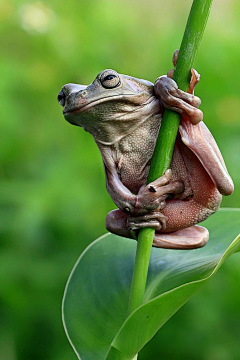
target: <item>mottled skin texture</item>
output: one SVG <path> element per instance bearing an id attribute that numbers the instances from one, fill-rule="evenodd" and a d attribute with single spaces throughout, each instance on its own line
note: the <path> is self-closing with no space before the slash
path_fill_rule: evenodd
<path id="1" fill-rule="evenodd" d="M 70 84 L 64 85 L 59 94 L 58 100 L 64 108 L 63 112 L 66 120 L 75 125 L 80 126 L 92 134 L 101 152 L 106 174 L 107 190 L 119 209 L 108 213 L 106 220 L 106 226 L 108 230 L 119 235 L 130 237 L 135 237 L 138 229 L 149 226 L 156 229 L 154 241 L 154 246 L 170 248 L 192 248 L 203 246 L 208 239 L 208 233 L 205 228 L 195 225 L 205 219 L 217 210 L 222 198 L 221 194 L 228 195 L 233 192 L 233 185 L 216 142 L 202 120 L 202 112 L 198 108 L 201 99 L 193 95 L 193 90 L 199 79 L 199 75 L 194 70 L 188 94 L 180 90 L 171 78 L 172 72 L 157 79 L 154 85 L 147 81 L 116 73 L 114 70 L 103 70 L 89 86 Z M 181 113 L 181 122 L 172 160 L 171 167 L 163 176 L 150 184 L 146 185 L 151 160 L 165 107 Z"/>

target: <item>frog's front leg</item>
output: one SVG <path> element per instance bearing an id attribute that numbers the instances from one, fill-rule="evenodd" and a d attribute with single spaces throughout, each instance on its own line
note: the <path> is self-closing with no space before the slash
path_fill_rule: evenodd
<path id="1" fill-rule="evenodd" d="M 170 169 L 166 171 L 164 175 L 147 185 L 142 186 L 139 190 L 138 194 L 134 195 L 122 182 L 118 175 L 117 168 L 111 156 L 111 151 L 107 148 L 103 148 L 101 151 L 104 162 L 105 171 L 106 175 L 107 189 L 112 199 L 118 207 L 118 208 L 129 215 L 136 216 L 144 215 L 149 213 L 164 206 L 165 206 L 165 200 L 169 194 L 177 195 L 184 191 L 184 184 L 180 181 L 176 181 L 170 182 L 172 174 Z"/>
<path id="2" fill-rule="evenodd" d="M 152 182 L 148 184 L 141 187 L 138 192 L 136 199 L 134 211 L 130 213 L 135 217 L 138 217 L 142 215 L 149 215 L 151 220 L 153 218 L 150 213 L 154 210 L 155 212 L 159 212 L 161 210 L 165 207 L 165 200 L 170 194 L 177 195 L 183 193 L 184 189 L 184 185 L 182 181 L 171 181 L 172 172 L 169 168 L 163 176 Z"/>
<path id="3" fill-rule="evenodd" d="M 177 112 L 181 115 L 181 122 L 179 128 L 182 142 L 189 148 L 190 148 L 200 161 L 218 190 L 222 195 L 229 195 L 233 192 L 234 188 L 232 180 L 227 171 L 223 158 L 216 142 L 212 135 L 202 120 L 203 116 L 202 111 L 197 107 L 201 104 L 201 100 L 197 97 L 193 95 L 194 88 L 199 81 L 200 77 L 196 70 L 192 69 L 191 70 L 192 75 L 189 88 L 187 93 L 179 89 L 175 81 L 171 79 L 174 70 L 172 70 L 168 76 L 159 77 L 156 81 L 154 86 L 155 92 L 163 106 Z M 175 67 L 178 53 L 176 51 L 174 54 L 175 59 L 173 62 Z"/>
<path id="4" fill-rule="evenodd" d="M 172 172 L 169 168 L 163 176 L 145 186 L 141 187 L 137 195 L 133 195 L 121 182 L 114 168 L 110 171 L 105 162 L 106 177 L 107 179 L 107 189 L 113 200 L 120 209 L 112 211 L 107 215 L 106 222 L 106 228 L 111 232 L 121 236 L 129 237 L 131 238 L 137 230 L 147 227 L 151 227 L 158 231 L 166 229 L 166 223 L 167 217 L 160 212 L 166 205 L 165 199 L 171 194 L 176 196 L 184 192 L 184 185 L 182 181 L 171 181 Z"/>
<path id="5" fill-rule="evenodd" d="M 155 93 L 165 108 L 172 110 L 178 113 L 183 117 L 188 118 L 192 124 L 197 124 L 203 119 L 203 115 L 202 111 L 198 107 L 200 106 L 201 102 L 200 98 L 190 93 L 185 92 L 179 89 L 176 82 L 171 78 L 167 76 L 162 76 L 157 79 L 155 83 L 154 88 Z M 194 82 L 198 83 L 197 73 L 192 68 L 192 77 L 191 84 Z M 191 85 L 193 89 L 195 85 Z"/>

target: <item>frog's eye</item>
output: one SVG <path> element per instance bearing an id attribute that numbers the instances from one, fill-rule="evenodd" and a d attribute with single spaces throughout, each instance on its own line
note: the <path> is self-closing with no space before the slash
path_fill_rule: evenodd
<path id="1" fill-rule="evenodd" d="M 100 80 L 103 87 L 106 88 L 114 88 L 120 85 L 120 79 L 118 75 L 114 73 L 109 73 L 111 72 L 102 74 L 102 76 Z"/>

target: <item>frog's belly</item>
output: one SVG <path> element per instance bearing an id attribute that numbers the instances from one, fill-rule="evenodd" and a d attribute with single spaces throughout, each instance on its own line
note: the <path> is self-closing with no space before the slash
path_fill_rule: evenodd
<path id="1" fill-rule="evenodd" d="M 115 149 L 117 168 L 122 183 L 133 193 L 137 194 L 141 186 L 146 185 L 150 164 L 159 130 L 161 114 L 158 114 L 147 121 L 146 121 L 132 133 L 125 137 L 117 144 L 115 144 Z"/>
<path id="2" fill-rule="evenodd" d="M 128 156 L 124 155 L 124 162 L 119 161 L 119 169 L 118 167 L 119 176 L 123 184 L 133 193 L 137 194 L 141 186 L 146 185 L 150 166 L 151 159 L 150 155 L 144 162 L 137 161 L 138 155 L 133 153 Z M 177 139 L 174 150 L 171 164 L 172 176 L 172 181 L 181 180 L 184 184 L 184 192 L 176 197 L 179 199 L 183 199 L 187 198 L 193 194 L 193 190 L 192 189 L 189 177 L 189 172 L 186 165 L 186 160 L 182 153 L 182 149 L 179 147 L 187 147 L 182 143 L 180 139 Z M 186 149 L 186 151 L 191 152 L 190 150 Z M 199 163 L 200 167 L 202 165 Z"/>
<path id="3" fill-rule="evenodd" d="M 131 160 L 133 161 L 125 161 L 122 165 L 119 173 L 120 179 L 122 182 L 132 193 L 137 194 L 141 186 L 145 185 L 147 182 L 147 178 L 149 170 L 149 160 L 147 164 L 140 164 L 135 161 Z"/>

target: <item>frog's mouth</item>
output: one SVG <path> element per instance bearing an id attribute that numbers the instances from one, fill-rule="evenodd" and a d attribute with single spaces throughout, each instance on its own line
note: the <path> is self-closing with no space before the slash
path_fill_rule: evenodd
<path id="1" fill-rule="evenodd" d="M 81 113 L 87 111 L 93 107 L 94 107 L 105 102 L 111 101 L 111 102 L 116 100 L 119 102 L 120 98 L 123 103 L 129 103 L 133 104 L 132 98 L 131 100 L 129 100 L 130 96 L 131 98 L 136 97 L 136 94 L 125 94 L 123 95 L 115 95 L 109 96 L 89 102 L 86 105 L 87 99 L 88 98 L 83 98 L 79 99 L 78 104 L 74 107 L 66 101 L 65 109 L 64 107 L 63 112 L 64 116 L 72 115 Z M 139 102 L 136 102 L 136 105 L 139 104 Z"/>

